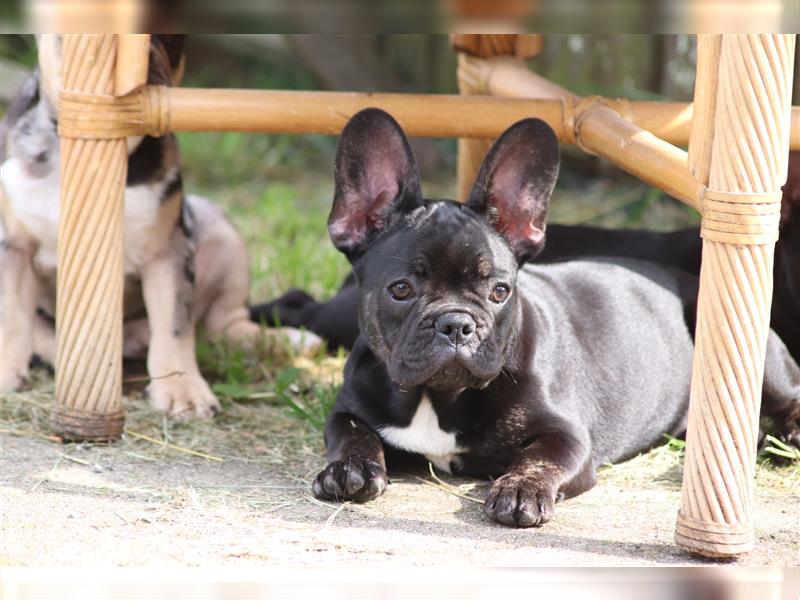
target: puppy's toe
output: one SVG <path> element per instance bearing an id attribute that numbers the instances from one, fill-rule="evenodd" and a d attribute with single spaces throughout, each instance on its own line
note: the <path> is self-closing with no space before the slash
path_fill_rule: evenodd
<path id="1" fill-rule="evenodd" d="M 148 399 L 150 406 L 158 412 L 167 414 L 171 411 L 172 403 L 172 397 L 164 385 L 156 385 L 156 382 L 151 382 L 144 390 L 145 395 Z"/>
<path id="2" fill-rule="evenodd" d="M 216 397 L 205 380 L 198 375 L 193 377 L 192 386 L 188 391 L 190 395 L 190 403 L 194 409 L 195 416 L 204 419 L 210 419 L 220 412 L 221 407 Z"/>

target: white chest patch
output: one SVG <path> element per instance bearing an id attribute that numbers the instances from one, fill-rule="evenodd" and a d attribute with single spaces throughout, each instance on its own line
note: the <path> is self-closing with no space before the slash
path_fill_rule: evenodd
<path id="1" fill-rule="evenodd" d="M 44 272 L 55 271 L 57 260 L 57 243 L 59 212 L 59 169 L 53 169 L 43 177 L 34 177 L 27 172 L 19 159 L 11 158 L 4 162 L 0 168 L 0 180 L 8 195 L 14 215 L 39 242 L 39 249 L 34 261 Z M 124 239 L 124 262 L 126 275 L 136 273 L 147 258 L 152 245 L 150 241 L 154 231 L 159 225 L 159 210 L 161 197 L 167 182 L 175 175 L 171 170 L 163 180 L 152 184 L 127 187 L 125 192 Z"/>
<path id="2" fill-rule="evenodd" d="M 378 429 L 378 433 L 386 442 L 395 447 L 407 451 L 422 454 L 438 468 L 450 473 L 450 462 L 465 449 L 457 445 L 455 432 L 446 432 L 440 428 L 438 417 L 428 396 L 424 394 L 417 409 L 408 427 L 383 426 Z"/>
<path id="3" fill-rule="evenodd" d="M 57 169 L 53 169 L 42 177 L 35 177 L 26 172 L 21 161 L 12 158 L 4 162 L 0 168 L 0 180 L 7 194 L 14 215 L 40 244 L 36 259 L 45 271 L 55 271 L 56 265 L 58 225 L 59 215 L 59 174 Z"/>

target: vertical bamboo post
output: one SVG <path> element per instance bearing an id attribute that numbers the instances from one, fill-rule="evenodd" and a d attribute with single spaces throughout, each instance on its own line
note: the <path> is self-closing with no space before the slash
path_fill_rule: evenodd
<path id="1" fill-rule="evenodd" d="M 752 495 L 759 411 L 772 287 L 773 244 L 777 240 L 781 187 L 787 176 L 794 35 L 723 35 L 721 39 L 701 38 L 700 58 L 701 100 L 697 107 L 705 118 L 705 127 L 692 131 L 692 168 L 698 177 L 708 176 L 708 185 L 701 205 L 703 248 L 693 373 L 681 507 L 676 524 L 676 542 L 691 552 L 714 557 L 732 557 L 749 551 L 753 546 Z M 718 70 L 713 65 L 717 44 L 719 48 Z M 714 93 L 715 102 L 701 95 Z M 709 118 L 713 109 L 713 127 Z"/>
<path id="2" fill-rule="evenodd" d="M 456 187 L 456 199 L 460 202 L 466 201 L 476 177 L 481 164 L 492 143 L 491 139 L 479 139 L 459 138 L 457 142 Z M 467 58 L 465 54 L 459 52 L 458 61 L 459 66 L 458 75 L 459 94 L 465 95 L 478 94 L 482 92 L 471 85 L 471 81 L 463 77 L 462 65 Z"/>
<path id="3" fill-rule="evenodd" d="M 149 57 L 150 34 L 122 34 L 118 36 L 117 49 L 117 64 L 119 68 L 115 69 L 114 78 L 114 96 L 123 96 L 133 91 L 147 81 Z"/>
<path id="4" fill-rule="evenodd" d="M 541 51 L 542 43 L 541 35 L 492 34 L 457 34 L 451 37 L 452 46 L 458 53 L 458 71 L 457 75 L 459 92 L 464 95 L 487 93 L 482 82 L 470 76 L 470 70 L 465 67 L 469 54 L 484 59 L 496 56 L 513 56 L 520 59 L 526 59 L 535 56 Z M 457 183 L 456 200 L 466 201 L 482 161 L 489 149 L 493 140 L 460 138 L 458 142 L 457 161 Z"/>
<path id="5" fill-rule="evenodd" d="M 722 34 L 698 34 L 697 39 L 697 58 L 693 110 L 688 151 L 689 168 L 692 175 L 701 185 L 708 186 L 715 111 L 717 96 L 718 73 L 722 39 Z"/>
<path id="6" fill-rule="evenodd" d="M 56 406 L 52 416 L 52 427 L 55 433 L 68 440 L 112 440 L 120 437 L 125 422 L 121 402 L 123 258 L 123 213 L 128 154 L 124 135 L 109 135 L 109 139 L 82 139 L 60 129 L 61 166 L 56 323 Z M 63 36 L 62 90 L 78 94 L 85 98 L 88 112 L 92 109 L 91 97 L 112 96 L 115 90 L 115 71 L 125 66 L 117 64 L 118 35 L 75 34 Z"/>

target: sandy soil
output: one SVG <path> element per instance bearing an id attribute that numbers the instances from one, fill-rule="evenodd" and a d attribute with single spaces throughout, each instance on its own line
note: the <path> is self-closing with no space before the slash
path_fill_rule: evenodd
<path id="1" fill-rule="evenodd" d="M 0 436 L 0 511 L 1 565 L 91 566 L 96 565 L 251 565 L 258 564 L 478 566 L 617 566 L 704 563 L 679 551 L 672 542 L 674 521 L 679 502 L 680 466 L 677 452 L 662 450 L 603 471 L 595 490 L 559 505 L 555 521 L 540 529 L 513 530 L 487 522 L 479 502 L 454 495 L 452 491 L 482 499 L 487 483 L 447 478 L 449 492 L 437 487 L 429 474 L 393 474 L 393 483 L 383 497 L 366 505 L 320 503 L 309 494 L 309 482 L 323 464 L 319 437 L 293 426 L 282 409 L 262 405 L 236 408 L 226 421 L 192 426 L 191 435 L 208 443 L 203 451 L 220 456 L 223 461 L 210 460 L 129 436 L 112 446 L 62 445 L 27 433 L 19 426 L 5 428 Z M 747 565 L 800 565 L 800 486 L 798 480 L 771 469 L 761 469 L 758 477 L 756 523 L 757 550 L 738 562 Z M 242 443 L 235 453 L 216 443 L 218 430 Z M 260 433 L 234 430 L 247 419 L 268 423 Z"/>

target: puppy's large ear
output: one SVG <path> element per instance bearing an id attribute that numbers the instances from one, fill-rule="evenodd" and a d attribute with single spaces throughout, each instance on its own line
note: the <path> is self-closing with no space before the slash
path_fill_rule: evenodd
<path id="1" fill-rule="evenodd" d="M 516 123 L 506 130 L 490 149 L 482 165 L 471 193 L 467 205 L 480 214 L 484 214 L 495 229 L 507 240 L 518 260 L 522 262 L 536 256 L 543 247 L 547 206 L 557 178 L 559 167 L 559 148 L 555 132 L 541 119 L 526 119 Z"/>
<path id="2" fill-rule="evenodd" d="M 328 223 L 329 233 L 334 246 L 352 260 L 358 257 L 373 238 L 391 225 L 396 218 L 422 205 L 418 172 L 414 155 L 400 126 L 388 113 L 371 107 L 362 111 L 352 117 L 342 132 L 337 150 L 335 170 L 335 195 Z"/>

